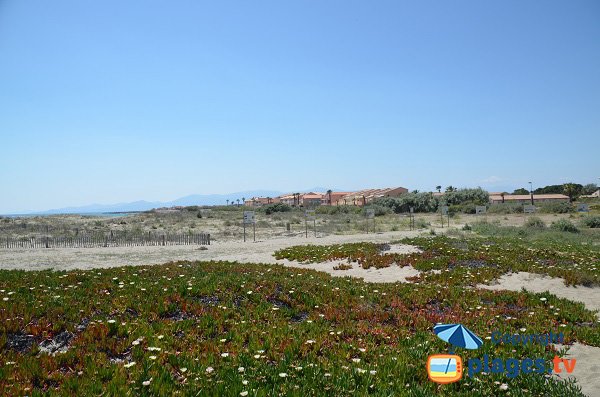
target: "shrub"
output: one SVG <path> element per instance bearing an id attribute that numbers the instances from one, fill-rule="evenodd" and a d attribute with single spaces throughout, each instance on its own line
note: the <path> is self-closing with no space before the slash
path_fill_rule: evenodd
<path id="1" fill-rule="evenodd" d="M 320 206 L 316 208 L 315 212 L 318 214 L 329 214 L 327 215 L 344 214 L 359 213 L 362 211 L 361 207 L 356 206 L 344 205 L 338 206 Z"/>
<path id="2" fill-rule="evenodd" d="M 504 214 L 523 213 L 523 207 L 521 204 L 511 203 L 499 203 L 497 204 L 493 204 L 489 206 L 487 212 L 493 214 Z"/>
<path id="3" fill-rule="evenodd" d="M 414 212 L 433 212 L 437 211 L 438 205 L 438 199 L 430 193 L 406 193 L 396 198 L 387 197 L 376 200 L 374 204 L 389 208 L 396 213 L 405 213 L 409 212 L 411 207 L 414 208 Z"/>
<path id="4" fill-rule="evenodd" d="M 455 191 L 446 192 L 443 197 L 443 201 L 449 205 L 471 204 L 476 205 L 486 205 L 489 201 L 489 193 L 481 188 L 475 188 L 473 189 L 469 188 L 467 189 L 459 189 Z"/>
<path id="5" fill-rule="evenodd" d="M 574 208 L 570 203 L 564 202 L 548 202 L 539 204 L 540 212 L 545 213 L 569 213 L 574 212 Z"/>
<path id="6" fill-rule="evenodd" d="M 450 215 L 458 213 L 471 214 L 475 214 L 476 212 L 476 205 L 473 203 L 465 203 L 461 204 L 457 204 L 449 206 L 449 211 Z"/>
<path id="7" fill-rule="evenodd" d="M 471 231 L 472 229 L 472 228 L 469 224 L 465 224 L 462 228 L 462 230 L 467 231 Z"/>
<path id="8" fill-rule="evenodd" d="M 292 207 L 284 203 L 277 203 L 273 204 L 270 204 L 259 208 L 259 211 L 263 212 L 267 215 L 268 215 L 279 212 L 288 212 L 292 210 Z"/>
<path id="9" fill-rule="evenodd" d="M 428 227 L 429 225 L 430 227 L 430 223 L 425 221 L 424 219 L 418 219 L 416 220 L 415 221 L 415 227 L 419 229 L 423 229 Z"/>
<path id="10" fill-rule="evenodd" d="M 600 228 L 600 216 L 587 216 L 582 219 L 581 224 L 590 228 Z"/>
<path id="11" fill-rule="evenodd" d="M 197 214 L 197 218 L 201 218 L 200 219 L 202 218 L 202 214 L 200 210 Z"/>
<path id="12" fill-rule="evenodd" d="M 530 217 L 529 217 L 525 223 L 525 227 L 531 229 L 538 229 L 540 230 L 545 228 L 546 226 L 542 219 L 538 217 L 532 216 Z"/>
<path id="13" fill-rule="evenodd" d="M 372 209 L 374 209 L 375 215 L 376 216 L 382 216 L 390 213 L 392 210 L 388 207 L 380 205 L 375 204 L 367 207 L 367 208 Z"/>
<path id="14" fill-rule="evenodd" d="M 552 223 L 551 227 L 554 229 L 564 232 L 577 233 L 579 233 L 579 229 L 570 221 L 565 219 L 562 219 Z"/>

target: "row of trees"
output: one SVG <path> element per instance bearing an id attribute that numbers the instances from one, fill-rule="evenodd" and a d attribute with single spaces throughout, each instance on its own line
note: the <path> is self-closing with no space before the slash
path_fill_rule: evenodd
<path id="1" fill-rule="evenodd" d="M 473 207 L 473 212 L 476 205 L 486 205 L 489 201 L 489 193 L 481 188 L 467 189 L 459 189 L 454 188 L 446 190 L 445 194 L 441 196 L 435 196 L 429 192 L 421 192 L 415 191 L 407 193 L 395 198 L 389 197 L 382 198 L 375 201 L 373 205 L 386 207 L 397 213 L 409 212 L 411 207 L 417 212 L 433 212 L 437 211 L 440 205 L 447 205 L 451 207 Z"/>
<path id="2" fill-rule="evenodd" d="M 228 206 L 231 205 L 235 205 L 237 200 L 237 206 L 239 206 L 243 204 L 245 203 L 245 197 L 240 198 L 242 199 L 231 200 L 227 199 L 226 201 Z M 241 200 L 241 204 L 240 203 Z"/>
<path id="3" fill-rule="evenodd" d="M 573 183 L 566 183 L 559 185 L 550 185 L 538 188 L 533 191 L 534 194 L 563 194 L 569 197 L 571 202 L 583 195 L 590 195 L 598 190 L 598 186 L 593 183 L 584 185 Z M 524 188 L 519 188 L 514 191 L 513 194 L 525 195 L 530 193 L 530 191 Z"/>

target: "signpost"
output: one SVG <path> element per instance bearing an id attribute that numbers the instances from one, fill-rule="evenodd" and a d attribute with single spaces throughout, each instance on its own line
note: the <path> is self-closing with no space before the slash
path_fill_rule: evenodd
<path id="1" fill-rule="evenodd" d="M 577 207 L 577 212 L 589 212 L 589 205 L 585 203 L 579 203 Z"/>
<path id="2" fill-rule="evenodd" d="M 487 207 L 485 206 L 476 206 L 476 215 L 479 215 L 486 214 L 487 210 Z"/>
<path id="3" fill-rule="evenodd" d="M 365 216 L 366 214 L 366 231 L 368 235 L 369 229 L 369 219 L 373 219 L 373 232 L 375 232 L 375 219 L 374 221 L 375 214 L 375 210 L 373 209 L 366 209 Z"/>
<path id="4" fill-rule="evenodd" d="M 244 211 L 243 214 L 243 229 L 244 243 L 246 240 L 246 225 L 248 224 L 252 224 L 253 226 L 253 241 L 256 241 L 255 236 L 255 212 L 253 211 Z"/>
<path id="5" fill-rule="evenodd" d="M 315 210 L 305 210 L 305 235 L 307 239 L 308 237 L 308 221 L 313 221 L 314 235 L 317 236 L 316 229 L 316 219 Z"/>
<path id="6" fill-rule="evenodd" d="M 411 231 L 415 229 L 415 224 L 414 211 L 414 207 L 410 207 L 409 210 L 409 227 Z"/>
<path id="7" fill-rule="evenodd" d="M 448 228 L 449 226 L 449 207 L 445 205 L 443 206 L 441 206 L 441 223 L 442 229 L 444 226 L 444 215 L 447 215 L 448 219 Z"/>
<path id="8" fill-rule="evenodd" d="M 524 205 L 523 208 L 523 212 L 526 213 L 535 213 L 536 211 L 536 207 L 533 205 Z"/>

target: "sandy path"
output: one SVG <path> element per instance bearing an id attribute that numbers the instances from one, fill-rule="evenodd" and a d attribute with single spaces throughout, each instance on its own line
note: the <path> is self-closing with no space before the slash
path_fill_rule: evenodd
<path id="1" fill-rule="evenodd" d="M 584 303 L 589 310 L 600 310 L 600 288 L 570 287 L 565 286 L 563 279 L 525 272 L 505 274 L 493 285 L 478 285 L 479 288 L 494 290 L 504 290 L 519 291 L 523 288 L 529 291 L 538 293 L 547 291 L 559 297 Z M 600 348 L 577 343 L 569 347 L 567 358 L 575 358 L 577 362 L 573 374 L 569 377 L 575 377 L 585 394 L 591 397 L 600 397 Z"/>
<path id="2" fill-rule="evenodd" d="M 258 263 L 284 263 L 276 260 L 272 255 L 274 251 L 295 245 L 308 244 L 319 244 L 323 245 L 364 241 L 377 242 L 388 242 L 406 237 L 416 237 L 420 232 L 399 231 L 373 234 L 339 235 L 333 235 L 317 238 L 313 237 L 305 238 L 300 236 L 275 238 L 267 240 L 254 242 L 232 241 L 214 241 L 205 251 L 196 245 L 184 246 L 165 246 L 86 248 L 16 249 L 0 249 L 0 269 L 13 269 L 34 270 L 51 269 L 60 270 L 100 268 L 128 265 L 140 265 L 159 264 L 171 261 L 182 260 L 225 260 Z"/>

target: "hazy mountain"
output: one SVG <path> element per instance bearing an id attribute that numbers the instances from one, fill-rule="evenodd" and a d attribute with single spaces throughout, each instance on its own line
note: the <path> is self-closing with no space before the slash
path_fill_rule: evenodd
<path id="1" fill-rule="evenodd" d="M 82 213 L 114 212 L 143 211 L 158 207 L 163 206 L 163 203 L 157 202 L 149 202 L 141 200 L 135 202 L 111 204 L 94 204 L 76 207 L 68 207 L 43 211 L 34 213 L 45 214 L 59 214 Z"/>
<path id="2" fill-rule="evenodd" d="M 312 192 L 325 192 L 330 188 L 320 187 L 314 187 L 309 189 L 304 189 L 286 192 L 271 190 L 256 190 L 237 192 L 226 194 L 198 194 L 185 196 L 171 201 L 163 202 L 152 202 L 141 200 L 132 202 L 111 204 L 93 204 L 82 206 L 62 208 L 31 212 L 28 214 L 63 214 L 86 213 L 121 212 L 146 211 L 154 208 L 178 206 L 205 205 L 226 205 L 227 201 L 236 203 L 239 198 L 241 203 L 242 198 L 249 199 L 253 197 L 275 197 L 286 193 L 301 192 L 299 193 Z M 339 189 L 331 188 L 334 191 L 344 191 Z"/>
<path id="3" fill-rule="evenodd" d="M 274 197 L 282 194 L 282 192 L 270 190 L 255 190 L 225 194 L 191 195 L 179 198 L 175 200 L 166 202 L 150 202 L 142 200 L 128 203 L 106 204 L 93 204 L 76 207 L 69 207 L 47 210 L 33 213 L 40 214 L 61 214 L 84 213 L 117 212 L 144 211 L 160 207 L 200 205 L 223 205 L 227 204 L 227 200 L 234 201 L 244 198 L 248 199 L 257 196 Z"/>

